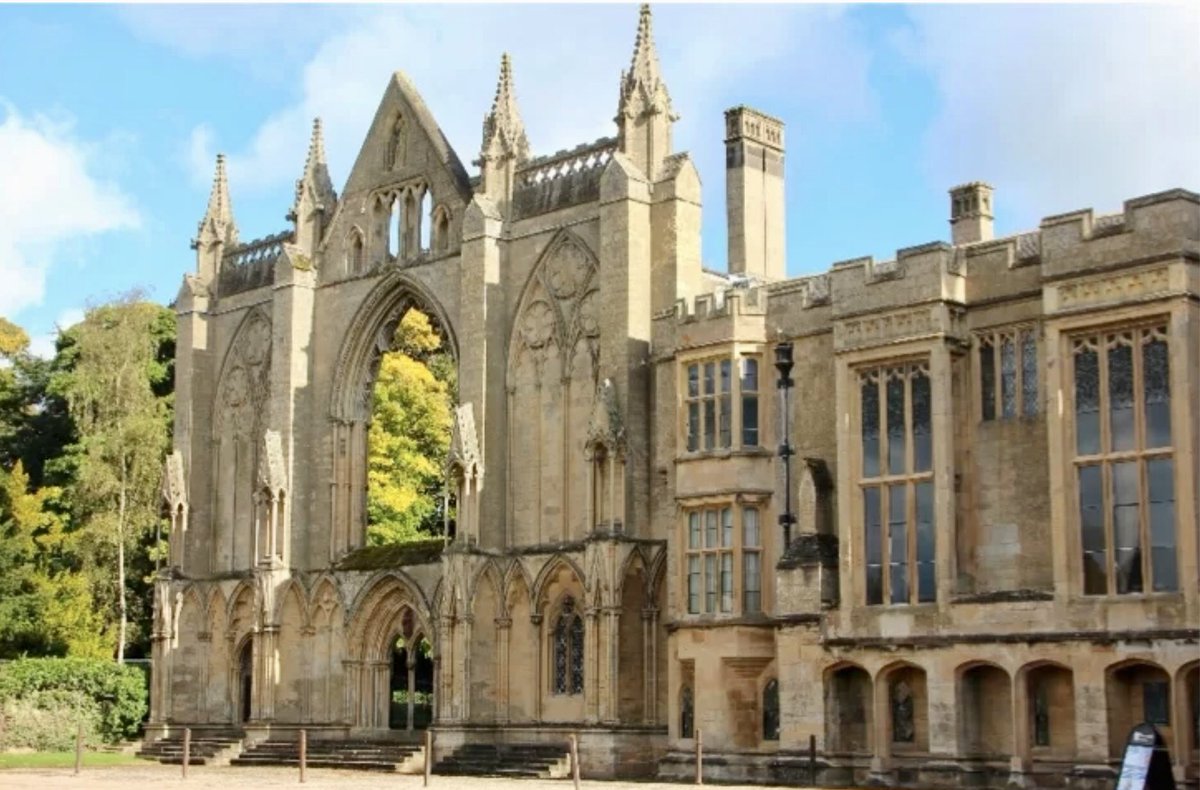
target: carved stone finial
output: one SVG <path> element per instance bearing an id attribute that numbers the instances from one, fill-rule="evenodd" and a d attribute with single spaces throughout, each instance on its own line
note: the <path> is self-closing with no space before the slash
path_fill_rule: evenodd
<path id="1" fill-rule="evenodd" d="M 457 406 L 451 428 L 451 439 L 447 467 L 458 467 L 465 473 L 469 473 L 476 477 L 482 477 L 483 467 L 473 413 L 472 403 L 465 403 Z"/>
<path id="2" fill-rule="evenodd" d="M 590 447 L 600 446 L 611 452 L 621 450 L 624 445 L 624 431 L 614 384 L 611 379 L 606 378 L 598 385 L 589 422 L 586 445 Z"/>
<path id="3" fill-rule="evenodd" d="M 161 492 L 163 499 L 172 509 L 186 503 L 186 486 L 184 473 L 182 452 L 175 450 L 165 459 Z"/>
<path id="4" fill-rule="evenodd" d="M 622 75 L 618 116 L 636 117 L 648 113 L 665 113 L 672 121 L 677 118 L 672 112 L 670 98 L 664 81 L 653 37 L 651 12 L 649 4 L 643 4 L 640 11 L 638 28 L 630 69 Z"/>
<path id="5" fill-rule="evenodd" d="M 330 212 L 338 199 L 329 174 L 324 146 L 322 121 L 319 117 L 314 119 L 308 152 L 302 176 L 296 182 L 294 203 L 288 215 L 288 219 L 294 222 L 303 219 L 306 213 L 313 210 Z"/>
<path id="6" fill-rule="evenodd" d="M 231 246 L 237 243 L 237 230 L 233 215 L 232 205 L 230 200 L 225 158 L 224 154 L 218 154 L 213 182 L 205 214 L 198 226 L 197 242 L 207 244 L 222 242 Z"/>
<path id="7" fill-rule="evenodd" d="M 481 158 L 485 161 L 498 158 L 513 157 L 519 164 L 529 159 L 529 146 L 524 125 L 516 101 L 510 56 L 506 51 L 501 57 L 500 72 L 493 104 L 483 123 L 483 135 Z"/>
<path id="8" fill-rule="evenodd" d="M 266 430 L 263 435 L 262 443 L 259 460 L 258 479 L 259 488 L 269 490 L 273 496 L 287 489 L 287 475 L 284 461 L 281 436 L 279 432 L 274 430 Z"/>

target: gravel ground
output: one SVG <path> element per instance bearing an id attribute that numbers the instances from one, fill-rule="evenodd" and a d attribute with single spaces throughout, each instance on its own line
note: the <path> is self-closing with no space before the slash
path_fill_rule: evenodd
<path id="1" fill-rule="evenodd" d="M 289 768 L 259 768 L 190 766 L 187 780 L 181 778 L 179 766 L 145 765 L 85 769 L 78 777 L 69 769 L 20 769 L 0 770 L 0 790 L 131 790 L 144 787 L 186 787 L 198 790 L 212 788 L 274 788 L 298 786 L 298 770 Z M 422 776 L 310 769 L 304 787 L 313 790 L 339 789 L 370 790 L 378 789 L 415 790 L 422 788 Z M 429 790 L 487 790 L 493 788 L 509 788 L 513 790 L 567 790 L 572 786 L 570 780 L 524 780 L 488 778 L 444 777 L 434 775 L 430 781 Z M 580 785 L 594 790 L 680 790 L 687 785 L 680 784 L 583 780 Z M 761 786 L 742 786 L 744 790 L 762 790 Z M 736 790 L 736 786 L 723 785 L 723 790 Z"/>

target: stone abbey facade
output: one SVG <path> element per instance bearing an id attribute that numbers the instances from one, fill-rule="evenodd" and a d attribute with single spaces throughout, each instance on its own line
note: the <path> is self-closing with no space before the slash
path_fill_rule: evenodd
<path id="1" fill-rule="evenodd" d="M 899 250 L 893 261 L 847 260 L 811 277 L 786 278 L 783 122 L 744 106 L 725 113 L 728 273 L 700 266 L 700 178 L 690 157 L 671 148 L 674 113 L 643 8 L 630 69 L 621 76 L 615 136 L 543 157 L 531 155 L 506 55 L 472 177 L 405 76 L 393 75 L 341 194 L 330 184 L 318 123 L 285 232 L 249 243 L 238 239 L 222 161 L 195 244 L 197 267 L 179 291 L 175 443 L 163 484 L 172 522 L 170 571 L 157 580 L 151 734 L 238 727 L 250 738 L 383 736 L 414 727 L 412 709 L 395 719 L 393 689 L 430 690 L 439 755 L 461 743 L 562 741 L 578 732 L 585 776 L 690 776 L 695 734 L 701 731 L 711 777 L 787 782 L 806 778 L 811 743 L 821 783 L 1109 787 L 1129 728 L 1148 719 L 1166 736 L 1177 779 L 1196 787 L 1200 657 L 1197 502 L 1200 465 L 1200 195 L 1179 189 L 1129 200 L 1115 215 L 1082 210 L 1047 218 L 1032 232 L 993 239 L 992 187 L 976 182 L 950 190 L 950 239 Z M 374 373 L 400 319 L 413 306 L 432 316 L 458 363 L 458 400 L 446 476 L 458 518 L 444 549 L 382 561 L 365 548 L 366 440 Z M 794 348 L 790 408 L 782 421 L 774 351 L 785 340 Z M 778 453 L 785 421 L 794 453 L 787 482 Z M 395 652 L 396 639 L 430 643 L 430 658 Z M 779 523 L 786 507 L 796 520 L 788 546 Z"/>

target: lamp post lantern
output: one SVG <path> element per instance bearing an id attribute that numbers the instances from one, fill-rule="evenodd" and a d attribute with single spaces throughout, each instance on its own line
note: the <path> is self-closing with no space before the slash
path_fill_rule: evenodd
<path id="1" fill-rule="evenodd" d="M 790 442 L 789 430 L 790 420 L 789 395 L 794 382 L 790 376 L 793 366 L 793 346 L 791 342 L 783 342 L 775 346 L 775 366 L 779 374 L 777 385 L 780 393 L 780 436 L 781 440 L 777 454 L 782 459 L 784 471 L 784 494 L 781 512 L 778 519 L 784 535 L 784 552 L 790 546 L 792 525 L 796 522 L 791 510 L 790 473 L 790 460 L 794 452 Z"/>

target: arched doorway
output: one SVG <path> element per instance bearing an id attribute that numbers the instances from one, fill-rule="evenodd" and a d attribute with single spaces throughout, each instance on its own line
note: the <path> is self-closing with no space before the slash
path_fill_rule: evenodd
<path id="1" fill-rule="evenodd" d="M 253 638 L 247 638 L 238 654 L 238 663 L 239 679 L 238 683 L 239 695 L 238 706 L 240 723 L 244 723 L 250 721 L 252 710 L 253 688 Z"/>
<path id="2" fill-rule="evenodd" d="M 400 634 L 395 638 L 392 646 L 389 691 L 389 729 L 411 731 L 428 727 L 432 720 L 434 684 L 431 641 L 416 627 L 416 619 L 411 609 L 406 608 L 401 616 Z"/>

